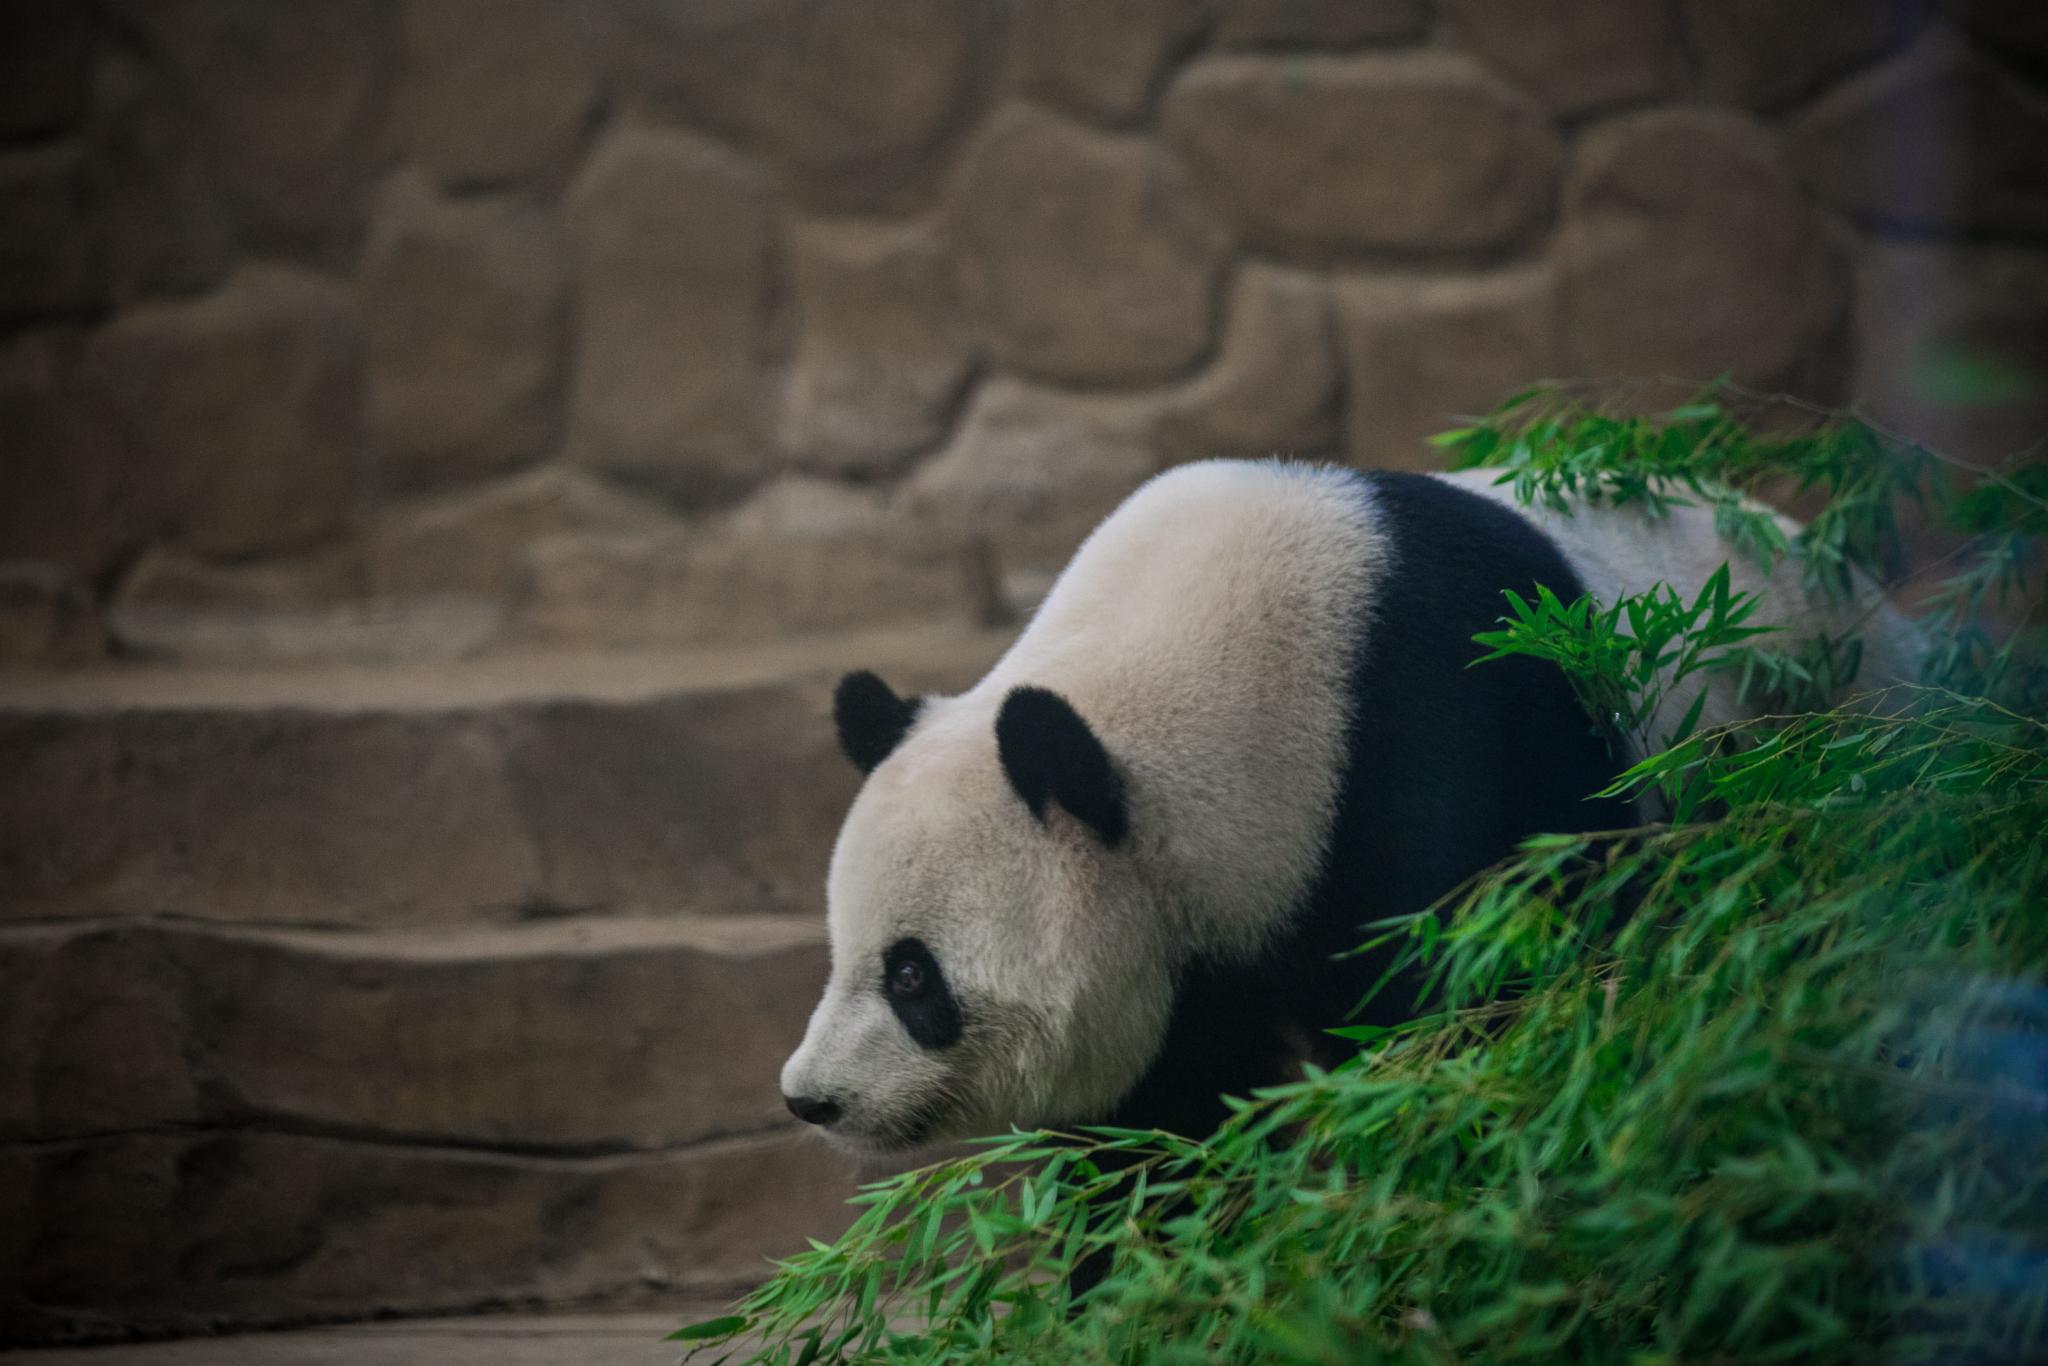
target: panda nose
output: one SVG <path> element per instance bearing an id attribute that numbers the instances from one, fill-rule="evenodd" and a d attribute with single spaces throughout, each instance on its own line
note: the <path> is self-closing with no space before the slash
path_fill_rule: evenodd
<path id="1" fill-rule="evenodd" d="M 798 1119 L 810 1124 L 828 1126 L 837 1120 L 841 1114 L 840 1106 L 834 1100 L 805 1097 L 784 1097 L 788 1108 Z"/>

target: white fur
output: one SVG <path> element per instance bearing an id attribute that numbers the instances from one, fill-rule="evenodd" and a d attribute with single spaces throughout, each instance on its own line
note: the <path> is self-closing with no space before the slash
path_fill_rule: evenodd
<path id="1" fill-rule="evenodd" d="M 1358 621 L 1370 621 L 1390 546 L 1374 510 L 1349 474 L 1298 465 L 1217 461 L 1181 466 L 1140 487 L 1081 547 L 1020 639 L 977 686 L 954 698 L 926 698 L 907 737 L 870 775 L 843 824 L 827 882 L 833 977 L 781 1079 L 786 1095 L 832 1098 L 844 1111 L 831 1136 L 852 1147 L 887 1151 L 914 1140 L 1100 1117 L 1144 1074 L 1164 1037 L 1176 971 L 1193 956 L 1241 960 L 1288 922 L 1321 862 L 1341 779 Z M 1025 683 L 1053 689 L 1086 719 L 1125 777 L 1131 836 L 1112 851 L 1055 805 L 1041 826 L 1010 787 L 996 755 L 995 716 L 1009 691 Z M 1689 594 L 1728 554 L 1704 508 L 1680 508 L 1662 522 L 1625 510 L 1582 509 L 1575 517 L 1520 509 L 1551 536 L 1603 600 L 1667 579 Z M 882 995 L 883 953 L 907 935 L 929 945 L 967 1015 L 960 1044 L 931 1052 L 909 1040 Z M 1799 610 L 1789 586 L 1737 564 L 1735 586 L 1769 589 L 1776 613 Z M 1513 505 L 1485 472 L 1444 478 Z M 1732 718 L 1732 695 L 1715 695 L 1708 719 Z"/>
<path id="2" fill-rule="evenodd" d="M 1783 628 L 1785 635 L 1758 638 L 1757 644 L 1782 648 L 1818 634 L 1863 636 L 1863 655 L 1857 683 L 1858 689 L 1888 686 L 1914 677 L 1920 643 L 1915 628 L 1865 582 L 1851 602 L 1821 600 L 1804 592 L 1800 564 L 1786 556 L 1767 574 L 1748 553 L 1735 550 L 1716 532 L 1712 507 L 1695 500 L 1672 506 L 1658 517 L 1637 502 L 1621 506 L 1576 504 L 1569 512 L 1519 504 L 1497 470 L 1477 469 L 1434 476 L 1509 507 L 1548 535 L 1577 573 L 1585 589 L 1603 604 L 1644 592 L 1661 582 L 1670 584 L 1689 600 L 1716 568 L 1727 562 L 1732 590 L 1757 594 L 1761 603 L 1748 624 Z M 1706 728 L 1742 719 L 1734 678 L 1726 674 L 1696 675 L 1669 690 L 1652 722 L 1653 738 L 1661 741 L 1672 733 L 1703 687 L 1709 692 L 1699 724 Z M 1798 534 L 1799 524 L 1780 514 L 1771 514 L 1788 538 Z"/>

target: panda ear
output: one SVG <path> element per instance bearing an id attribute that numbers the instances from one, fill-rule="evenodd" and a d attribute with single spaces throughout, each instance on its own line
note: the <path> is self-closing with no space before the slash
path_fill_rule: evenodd
<path id="1" fill-rule="evenodd" d="M 900 699 L 879 676 L 866 670 L 846 674 L 835 688 L 834 715 L 840 747 L 850 761 L 865 775 L 871 772 L 897 747 L 911 725 L 921 704 L 918 698 Z"/>
<path id="2" fill-rule="evenodd" d="M 1037 819 L 1044 820 L 1047 801 L 1055 801 L 1087 826 L 1109 847 L 1117 846 L 1128 831 L 1128 815 L 1124 783 L 1099 740 L 1078 713 L 1063 698 L 1045 688 L 1019 686 L 1006 697 L 995 723 L 999 754 L 1007 778 Z"/>

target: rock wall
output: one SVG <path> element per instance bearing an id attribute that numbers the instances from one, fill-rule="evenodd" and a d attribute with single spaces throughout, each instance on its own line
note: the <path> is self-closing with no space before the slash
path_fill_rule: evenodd
<path id="1" fill-rule="evenodd" d="M 1203 455 L 1272 453 L 1418 466 L 1426 433 L 1541 376 L 1717 375 L 1870 411 L 1969 456 L 2004 455 L 2048 431 L 2048 27 L 2035 0 L 855 0 L 324 0 L 15 0 L 0 25 L 0 657 L 69 661 L 103 654 L 422 656 L 544 641 L 730 641 L 886 619 L 988 611 L 987 569 L 1026 593 L 1115 499 L 1156 468 Z"/>

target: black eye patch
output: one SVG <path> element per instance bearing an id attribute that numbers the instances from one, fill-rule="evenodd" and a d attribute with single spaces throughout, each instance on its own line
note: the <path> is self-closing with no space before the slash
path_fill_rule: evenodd
<path id="1" fill-rule="evenodd" d="M 929 1050 L 943 1049 L 959 1042 L 963 1027 L 962 1013 L 935 958 L 921 939 L 907 938 L 897 941 L 884 953 L 881 991 L 914 1043 Z"/>

